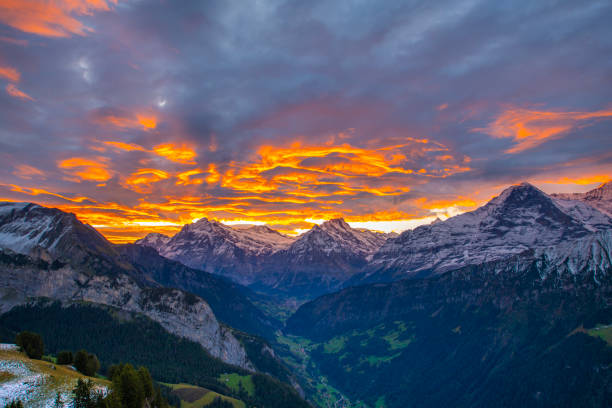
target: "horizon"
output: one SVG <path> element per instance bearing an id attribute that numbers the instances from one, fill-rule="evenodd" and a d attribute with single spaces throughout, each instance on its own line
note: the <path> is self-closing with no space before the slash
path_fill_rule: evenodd
<path id="1" fill-rule="evenodd" d="M 606 55 L 612 55 L 609 3 L 596 1 L 587 7 L 571 2 L 508 7 L 497 3 L 448 1 L 417 7 L 401 2 L 381 6 L 348 2 L 293 4 L 281 2 L 184 2 L 181 7 L 166 2 L 33 0 L 0 3 L 0 155 L 5 165 L 0 171 L 0 201 L 32 201 L 74 213 L 113 242 L 131 242 L 151 232 L 170 234 L 196 219 L 206 217 L 230 224 L 264 224 L 285 234 L 297 235 L 323 220 L 342 217 L 352 226 L 395 233 L 478 208 L 506 186 L 526 180 L 548 193 L 587 192 L 610 179 L 612 164 L 612 81 Z"/>
<path id="2" fill-rule="evenodd" d="M 306 222 L 310 223 L 312 227 L 305 229 L 299 229 L 287 232 L 273 228 L 268 224 L 264 222 L 250 222 L 247 220 L 224 220 L 205 217 L 194 219 L 187 223 L 168 226 L 174 228 L 168 233 L 163 233 L 153 230 L 149 231 L 144 228 L 141 230 L 143 235 L 133 240 L 124 240 L 114 241 L 110 239 L 103 234 L 103 229 L 99 226 L 87 224 L 84 220 L 80 221 L 94 228 L 103 235 L 111 242 L 118 244 L 131 243 L 147 236 L 150 234 L 157 233 L 171 237 L 180 231 L 184 226 L 196 223 L 203 219 L 216 222 L 235 229 L 247 228 L 259 226 L 265 226 L 281 234 L 291 238 L 298 238 L 311 229 L 316 225 L 320 225 L 329 221 L 340 219 L 346 222 L 351 228 L 356 229 L 368 230 L 377 233 L 389 234 L 392 233 L 400 234 L 405 231 L 414 229 L 420 226 L 428 225 L 436 221 L 445 221 L 449 219 L 481 207 L 498 196 L 507 189 L 527 183 L 549 195 L 558 193 L 562 194 L 585 193 L 604 186 L 611 182 L 609 181 L 598 183 L 595 188 L 590 188 L 586 189 L 582 188 L 578 191 L 558 192 L 546 192 L 541 188 L 525 181 L 506 186 L 498 193 L 494 195 L 487 200 L 466 211 L 459 211 L 453 214 L 447 215 L 434 215 L 426 218 L 400 221 L 396 223 L 393 221 L 370 221 L 352 222 L 346 221 L 344 217 L 338 217 L 326 219 L 306 219 Z M 5 201 L 17 203 L 43 205 L 35 202 L 27 202 Z M 152 229 L 160 225 L 151 225 Z M 141 227 L 148 227 L 148 225 L 138 225 Z M 381 228 L 387 229 L 376 229 L 376 227 Z M 78 214 L 74 214 L 79 218 Z M 367 228 L 370 226 L 374 228 Z"/>

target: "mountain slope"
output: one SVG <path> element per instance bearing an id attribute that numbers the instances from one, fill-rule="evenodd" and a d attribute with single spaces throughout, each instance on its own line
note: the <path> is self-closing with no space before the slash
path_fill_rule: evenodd
<path id="1" fill-rule="evenodd" d="M 387 407 L 488 406 L 525 406 L 542 407 L 565 406 L 605 406 L 612 396 L 612 373 L 608 368 L 612 363 L 612 348 L 598 338 L 589 336 L 586 328 L 611 324 L 612 308 L 609 301 L 612 296 L 612 231 L 604 231 L 553 246 L 525 251 L 507 258 L 464 267 L 422 279 L 414 278 L 389 283 L 364 285 L 323 296 L 302 306 L 288 321 L 286 331 L 309 339 L 313 359 L 332 384 L 352 397 L 373 405 L 382 401 Z"/>
<path id="2" fill-rule="evenodd" d="M 30 203 L 22 203 L 0 202 L 0 248 L 6 248 L 22 254 L 31 255 L 49 260 L 61 257 L 63 261 L 68 262 L 86 273 L 112 275 L 133 271 L 132 265 L 119 261 L 118 255 L 111 244 L 91 226 L 81 223 L 74 214 L 66 213 L 57 209 L 44 207 Z"/>
<path id="3" fill-rule="evenodd" d="M 1 203 L 0 208 L 0 287 L 6 292 L 13 292 L 14 301 L 0 302 L 0 309 L 5 310 L 30 297 L 44 296 L 61 300 L 83 300 L 118 307 L 128 311 L 141 313 L 160 323 L 166 330 L 197 342 L 212 354 L 229 363 L 246 368 L 253 368 L 240 341 L 233 336 L 231 329 L 220 324 L 209 305 L 202 298 L 174 289 L 164 289 L 147 274 L 139 273 L 138 269 L 119 254 L 115 247 L 91 227 L 82 223 L 73 215 L 58 210 L 25 203 Z"/>
<path id="4" fill-rule="evenodd" d="M 145 246 L 133 244 L 117 245 L 116 249 L 126 261 L 130 262 L 141 273 L 141 279 L 154 281 L 164 286 L 182 289 L 202 297 L 211 307 L 218 318 L 229 325 L 237 329 L 262 336 L 269 339 L 273 337 L 273 332 L 279 327 L 280 323 L 264 315 L 257 307 L 252 304 L 246 295 L 248 289 L 223 278 L 203 271 L 190 268 L 178 262 L 162 257 L 152 248 Z"/>
<path id="5" fill-rule="evenodd" d="M 255 281 L 260 257 L 274 252 L 291 244 L 293 239 L 285 236 L 267 227 L 257 226 L 246 228 L 233 228 L 215 221 L 203 218 L 196 222 L 185 226 L 163 246 L 159 249 L 159 253 L 163 256 L 180 262 L 190 267 L 226 276 L 238 283 L 248 285 Z"/>
<path id="6" fill-rule="evenodd" d="M 283 384 L 268 376 L 253 373 L 232 365 L 227 364 L 211 356 L 196 342 L 168 333 L 160 324 L 140 314 L 102 305 L 83 302 L 60 302 L 41 299 L 35 299 L 0 316 L 0 327 L 10 332 L 7 340 L 13 340 L 17 331 L 28 330 L 40 333 L 44 338 L 46 349 L 53 353 L 63 350 L 77 350 L 84 348 L 95 353 L 99 357 L 102 367 L 102 372 L 107 373 L 110 365 L 128 361 L 135 366 L 143 365 L 148 368 L 155 379 L 168 383 L 191 383 L 222 394 L 242 399 L 250 406 L 276 408 L 278 395 L 285 396 L 285 406 L 308 407 L 305 403 L 289 385 Z M 239 392 L 235 392 L 222 380 L 225 374 L 257 377 L 259 386 L 254 387 L 252 395 L 241 396 Z"/>
<path id="7" fill-rule="evenodd" d="M 153 248 L 154 249 L 159 252 L 161 248 L 165 246 L 170 239 L 170 237 L 166 235 L 158 233 L 148 233 L 145 237 L 134 242 L 136 244 Z"/>
<path id="8" fill-rule="evenodd" d="M 352 228 L 342 219 L 335 219 L 316 226 L 302 235 L 287 248 L 274 253 L 264 261 L 263 268 L 266 274 L 262 281 L 269 286 L 282 292 L 311 296 L 329 292 L 335 289 L 366 265 L 369 256 L 382 246 L 386 240 L 386 235 Z"/>
<path id="9" fill-rule="evenodd" d="M 559 200 L 566 201 L 571 200 L 583 202 L 595 208 L 609 216 L 612 217 L 612 181 L 603 184 L 599 187 L 585 193 L 561 194 L 553 194 L 552 196 Z"/>
<path id="10" fill-rule="evenodd" d="M 530 184 L 525 183 L 509 188 L 477 210 L 459 215 L 446 220 L 403 232 L 399 237 L 389 240 L 374 256 L 362 275 L 350 283 L 388 281 L 411 277 L 425 277 L 468 265 L 476 265 L 508 257 L 526 250 L 544 247 L 587 236 L 593 232 L 612 228 L 612 219 L 593 208 L 576 202 L 563 205 Z"/>
<path id="11" fill-rule="evenodd" d="M 225 276 L 241 284 L 248 285 L 264 292 L 296 295 L 312 297 L 339 288 L 340 284 L 360 270 L 374 252 L 384 244 L 388 235 L 365 230 L 352 229 L 343 219 L 331 220 L 315 227 L 295 239 L 287 237 L 265 226 L 229 226 L 204 218 L 195 223 L 184 226 L 181 231 L 167 241 L 162 237 L 152 234 L 136 242 L 156 248 L 161 255 L 194 268 Z"/>

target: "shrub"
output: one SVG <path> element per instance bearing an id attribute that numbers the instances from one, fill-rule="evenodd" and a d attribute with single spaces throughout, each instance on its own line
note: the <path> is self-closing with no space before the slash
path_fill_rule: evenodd
<path id="1" fill-rule="evenodd" d="M 18 400 L 13 400 L 6 405 L 5 404 L 5 408 L 24 408 L 24 406 L 21 400 L 17 399 Z"/>
<path id="2" fill-rule="evenodd" d="M 23 331 L 18 334 L 16 338 L 16 344 L 23 349 L 29 358 L 36 359 L 41 359 L 44 353 L 44 343 L 42 338 L 39 334 L 27 331 Z"/>
<path id="3" fill-rule="evenodd" d="M 100 369 L 100 364 L 98 358 L 93 354 L 89 353 L 85 350 L 80 350 L 75 354 L 74 359 L 74 365 L 77 370 L 85 375 L 90 376 L 95 376 L 96 372 Z"/>
<path id="4" fill-rule="evenodd" d="M 73 363 L 73 355 L 71 351 L 60 351 L 57 355 L 57 364 L 64 365 L 69 365 Z"/>

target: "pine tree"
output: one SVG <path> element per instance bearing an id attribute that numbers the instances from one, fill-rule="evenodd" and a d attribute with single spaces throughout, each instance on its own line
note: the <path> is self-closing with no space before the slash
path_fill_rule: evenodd
<path id="1" fill-rule="evenodd" d="M 44 354 L 44 343 L 42 338 L 39 334 L 27 331 L 23 331 L 18 334 L 16 338 L 16 344 L 23 349 L 29 358 L 36 359 L 41 359 Z"/>

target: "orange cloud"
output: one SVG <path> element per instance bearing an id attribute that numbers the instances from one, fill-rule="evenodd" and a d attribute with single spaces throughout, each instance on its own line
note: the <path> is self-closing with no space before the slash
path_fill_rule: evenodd
<path id="1" fill-rule="evenodd" d="M 19 71 L 14 68 L 8 66 L 4 66 L 0 65 L 0 77 L 1 77 L 13 82 L 19 82 L 20 78 L 20 74 Z"/>
<path id="2" fill-rule="evenodd" d="M 115 147 L 121 150 L 128 151 L 146 151 L 146 149 L 141 146 L 132 143 L 128 143 L 112 141 L 106 141 L 105 144 Z"/>
<path id="3" fill-rule="evenodd" d="M 6 86 L 6 90 L 9 95 L 22 99 L 31 100 L 29 101 L 34 101 L 34 99 L 30 96 L 17 88 L 14 84 L 9 84 Z"/>
<path id="4" fill-rule="evenodd" d="M 47 195 L 54 197 L 60 198 L 67 201 L 78 203 L 82 203 L 86 201 L 91 200 L 87 197 L 80 196 L 78 197 L 69 197 L 56 193 L 51 192 L 44 189 L 38 188 L 33 188 L 23 187 L 16 185 L 11 184 L 9 185 L 0 184 L 1 186 L 9 187 L 11 191 L 28 195 L 32 196 Z M 9 198 L 8 201 L 12 201 Z"/>
<path id="5" fill-rule="evenodd" d="M 346 143 L 339 145 L 308 146 L 297 142 L 288 147 L 262 146 L 258 151 L 258 160 L 248 163 L 230 162 L 230 169 L 223 174 L 221 185 L 229 189 L 259 193 L 275 192 L 284 194 L 307 197 L 327 197 L 337 195 L 356 195 L 360 193 L 367 193 L 378 196 L 388 196 L 399 195 L 410 191 L 410 186 L 400 184 L 407 181 L 403 176 L 418 174 L 428 177 L 442 177 L 469 170 L 464 158 L 458 160 L 448 154 L 440 158 L 428 154 L 448 150 L 441 146 L 425 147 L 430 141 L 409 139 L 410 143 L 384 146 L 370 149 L 355 147 Z M 417 164 L 421 160 L 428 161 L 428 169 L 422 169 Z"/>
<path id="6" fill-rule="evenodd" d="M 125 181 L 124 185 L 127 187 L 132 189 L 137 192 L 142 193 L 150 193 L 152 184 L 170 177 L 168 173 L 162 170 L 156 169 L 144 168 L 146 169 L 141 169 L 131 174 Z"/>
<path id="7" fill-rule="evenodd" d="M 77 157 L 63 160 L 58 163 L 59 168 L 68 170 L 69 174 L 75 177 L 69 179 L 69 180 L 78 182 L 83 181 L 92 181 L 101 182 L 106 181 L 112 177 L 110 172 L 106 163 L 107 159 L 101 157 L 96 160 Z"/>
<path id="8" fill-rule="evenodd" d="M 608 174 L 597 174 L 599 175 L 594 175 L 575 178 L 571 177 L 561 177 L 555 180 L 542 181 L 543 183 L 552 184 L 566 184 L 587 185 L 597 183 L 605 183 L 612 180 L 612 177 Z"/>
<path id="9" fill-rule="evenodd" d="M 192 176 L 199 175 L 205 173 L 201 169 L 197 168 L 199 169 L 194 169 L 177 174 L 177 180 L 176 185 L 193 185 L 202 184 L 205 180 L 198 178 L 191 178 Z"/>
<path id="10" fill-rule="evenodd" d="M 35 177 L 37 178 L 46 179 L 45 174 L 39 169 L 28 165 L 23 164 L 16 166 L 16 169 L 13 174 L 23 179 L 31 179 Z"/>
<path id="11" fill-rule="evenodd" d="M 261 146 L 250 158 L 223 164 L 209 162 L 208 167 L 182 166 L 195 163 L 196 151 L 189 144 L 179 142 L 156 145 L 151 148 L 128 142 L 114 141 L 97 142 L 102 149 L 126 152 L 141 152 L 169 159 L 168 168 L 134 163 L 134 167 L 118 178 L 122 191 L 109 191 L 110 197 L 120 196 L 125 205 L 113 202 L 73 201 L 56 203 L 62 194 L 45 196 L 39 200 L 75 213 L 84 221 L 99 228 L 100 232 L 115 242 L 126 242 L 139 238 L 152 231 L 175 232 L 181 225 L 203 217 L 224 220 L 229 223 L 265 223 L 284 232 L 295 234 L 311 227 L 313 221 L 345 216 L 351 222 L 381 230 L 399 229 L 433 220 L 439 214 L 423 210 L 423 205 L 415 206 L 400 196 L 430 178 L 438 178 L 468 170 L 466 157 L 458 157 L 446 147 L 430 140 L 404 138 L 400 142 L 371 139 L 366 147 L 349 144 L 350 137 L 342 136 L 320 145 L 298 142 L 284 146 Z M 117 173 L 110 169 L 110 159 L 99 156 L 67 158 L 58 162 L 58 167 L 67 173 L 68 180 L 103 183 Z M 112 182 L 107 189 L 99 189 L 100 193 L 115 188 Z M 34 191 L 18 192 L 12 189 L 16 195 Z M 161 162 L 146 158 L 149 163 Z"/>
<path id="12" fill-rule="evenodd" d="M 151 150 L 145 148 L 139 145 L 132 143 L 127 143 L 115 141 L 107 141 L 103 143 L 124 151 L 141 151 L 151 153 L 176 163 L 185 164 L 195 164 L 195 159 L 197 155 L 193 148 L 185 144 L 180 145 L 173 143 L 169 143 L 157 145 Z M 200 170 L 194 174 L 192 169 L 189 174 L 183 174 L 181 181 L 183 182 L 178 184 L 193 184 L 191 183 L 183 183 L 189 178 L 187 177 L 203 172 Z"/>
<path id="13" fill-rule="evenodd" d="M 153 148 L 153 152 L 158 155 L 167 159 L 174 162 L 184 164 L 195 164 L 194 160 L 197 155 L 194 149 L 184 144 L 178 145 L 171 143 L 157 145 Z"/>
<path id="14" fill-rule="evenodd" d="M 123 129 L 136 129 L 151 130 L 157 128 L 157 117 L 152 114 L 147 114 L 136 113 L 132 114 L 121 115 L 115 114 L 110 114 L 98 116 L 94 119 L 97 123 L 106 126 L 111 126 Z"/>
<path id="15" fill-rule="evenodd" d="M 146 129 L 155 129 L 157 125 L 157 118 L 153 115 L 137 115 L 137 119 L 138 123 L 144 127 Z"/>
<path id="16" fill-rule="evenodd" d="M 575 128 L 586 125 L 584 121 L 602 119 L 612 117 L 612 110 L 604 110 L 592 112 L 562 112 L 540 111 L 518 108 L 510 108 L 501 113 L 495 121 L 491 123 L 485 128 L 478 128 L 473 131 L 484 132 L 496 138 L 512 138 L 516 142 L 515 146 L 507 150 L 506 153 L 518 153 L 538 146 L 547 140 L 559 138 L 565 133 Z"/>
<path id="17" fill-rule="evenodd" d="M 49 37 L 69 37 L 73 35 L 85 35 L 93 30 L 77 20 L 79 16 L 91 15 L 98 11 L 110 11 L 110 4 L 116 4 L 117 0 L 3 0 L 0 4 L 0 22 L 24 32 Z"/>

